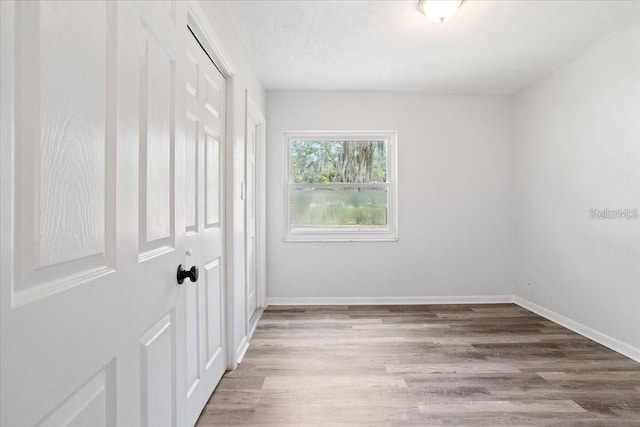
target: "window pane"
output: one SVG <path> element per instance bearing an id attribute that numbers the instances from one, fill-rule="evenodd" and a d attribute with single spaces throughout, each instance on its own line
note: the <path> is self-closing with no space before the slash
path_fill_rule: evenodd
<path id="1" fill-rule="evenodd" d="M 310 187 L 308 188 L 291 188 L 291 228 L 303 228 L 307 227 L 332 229 L 337 231 L 361 228 L 387 230 L 387 188 L 370 188 L 346 187 L 336 188 Z"/>
<path id="2" fill-rule="evenodd" d="M 340 140 L 293 140 L 290 145 L 291 179 L 293 183 L 383 183 L 387 182 L 387 144 L 385 140 L 356 141 Z"/>

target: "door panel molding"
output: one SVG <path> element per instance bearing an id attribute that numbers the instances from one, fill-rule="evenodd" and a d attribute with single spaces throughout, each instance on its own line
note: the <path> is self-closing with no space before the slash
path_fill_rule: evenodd
<path id="1" fill-rule="evenodd" d="M 175 391 L 176 373 L 174 360 L 175 336 L 175 311 L 171 310 L 140 337 L 140 390 L 141 426 L 147 427 L 176 426 L 177 422 L 176 415 L 176 395 Z"/>
<path id="2" fill-rule="evenodd" d="M 99 427 L 115 426 L 115 368 L 115 360 L 111 360 L 108 364 L 75 391 L 60 405 L 50 414 L 38 423 L 38 427 L 52 427 L 72 425 L 89 425 Z"/>
<path id="3" fill-rule="evenodd" d="M 143 20 L 141 26 L 140 106 L 139 167 L 139 245 L 140 249 L 139 260 L 146 260 L 165 253 L 175 246 L 175 122 L 174 117 L 176 113 L 175 98 L 176 77 L 175 68 L 175 59 L 167 48 L 162 43 L 160 39 Z"/>
<path id="4" fill-rule="evenodd" d="M 115 197 L 112 190 L 115 186 L 115 116 L 111 112 L 115 103 L 115 5 L 106 2 L 74 3 L 68 5 L 75 10 L 59 10 L 50 3 L 22 2 L 16 4 L 3 2 L 3 8 L 12 20 L 2 38 L 6 43 L 2 55 L 8 73 L 6 82 L 12 89 L 5 92 L 12 100 L 10 105 L 3 106 L 3 114 L 12 121 L 2 128 L 13 129 L 14 133 L 3 136 L 3 142 L 12 146 L 2 150 L 15 153 L 10 166 L 13 195 L 2 200 L 12 200 L 13 206 L 7 214 L 12 224 L 13 259 L 11 263 L 11 306 L 18 307 L 37 301 L 74 287 L 94 281 L 115 271 Z M 89 32 L 81 44 L 90 51 L 80 58 L 73 49 L 63 49 L 59 46 L 67 42 L 54 36 L 62 27 L 71 32 Z M 73 21 L 74 29 L 68 29 L 68 13 L 89 15 L 83 22 Z M 85 96 L 91 99 L 90 107 L 79 111 L 73 107 L 83 102 Z M 21 55 L 16 56 L 14 44 L 21 42 Z M 13 98 L 14 90 L 20 94 L 20 102 L 16 104 Z"/>

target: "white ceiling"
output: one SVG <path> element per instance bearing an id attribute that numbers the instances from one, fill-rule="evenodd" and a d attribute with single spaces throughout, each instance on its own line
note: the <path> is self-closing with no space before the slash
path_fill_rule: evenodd
<path id="1" fill-rule="evenodd" d="M 570 61 L 596 41 L 631 24 L 640 22 L 640 1 L 619 1 L 607 0 L 591 1 L 497 0 L 466 0 L 455 17 L 443 24 L 430 22 L 417 9 L 417 0 L 364 1 L 294 0 L 280 1 L 230 0 L 230 7 L 243 41 L 259 77 L 267 89 L 318 90 L 409 90 L 444 93 L 510 94 L 536 81 L 552 70 Z"/>

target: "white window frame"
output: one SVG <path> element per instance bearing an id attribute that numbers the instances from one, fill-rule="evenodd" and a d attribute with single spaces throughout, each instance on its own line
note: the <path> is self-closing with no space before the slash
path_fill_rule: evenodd
<path id="1" fill-rule="evenodd" d="M 346 242 L 397 241 L 397 175 L 396 152 L 397 135 L 396 131 L 286 131 L 284 135 L 284 220 L 284 242 Z M 308 184 L 295 184 L 292 179 L 290 158 L 291 150 L 291 142 L 297 140 L 336 140 L 367 141 L 384 139 L 387 143 L 387 183 L 354 183 L 344 184 L 340 183 L 320 184 L 316 186 L 338 187 L 342 185 L 351 187 L 355 185 L 366 187 L 386 187 L 388 196 L 387 205 L 387 228 L 383 230 L 364 227 L 345 230 L 337 229 L 326 229 L 292 230 L 291 223 L 290 189 L 307 185 Z"/>

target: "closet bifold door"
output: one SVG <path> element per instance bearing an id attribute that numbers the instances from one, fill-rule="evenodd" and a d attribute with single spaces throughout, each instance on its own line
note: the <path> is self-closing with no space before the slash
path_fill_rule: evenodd
<path id="1" fill-rule="evenodd" d="M 186 234 L 186 266 L 195 265 L 200 267 L 199 280 L 195 283 L 186 283 L 186 353 L 187 413 L 188 425 L 194 424 L 225 371 L 227 366 L 224 277 L 224 199 L 225 129 L 225 105 L 226 81 L 190 30 L 185 26 L 186 74 L 186 84 L 182 89 L 186 96 L 185 129 L 185 182 L 186 212 L 184 227 Z"/>

